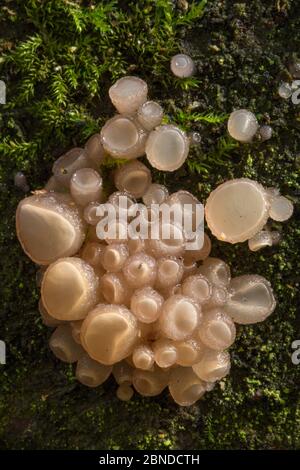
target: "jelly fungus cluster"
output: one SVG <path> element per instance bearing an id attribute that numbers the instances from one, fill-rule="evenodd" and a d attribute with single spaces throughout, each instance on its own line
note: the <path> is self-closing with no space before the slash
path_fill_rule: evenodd
<path id="1" fill-rule="evenodd" d="M 123 77 L 110 88 L 109 95 L 119 114 L 108 120 L 99 133 L 92 136 L 83 148 L 74 148 L 59 158 L 53 165 L 53 175 L 43 189 L 22 200 L 17 208 L 16 221 L 17 234 L 24 251 L 39 266 L 38 283 L 42 287 L 39 308 L 44 323 L 54 329 L 49 342 L 50 348 L 56 357 L 67 363 L 76 363 L 76 378 L 87 387 L 98 387 L 112 374 L 118 384 L 117 395 L 121 400 L 129 400 L 135 391 L 144 396 L 158 395 L 167 387 L 176 403 L 185 406 L 193 404 L 230 372 L 230 356 L 228 349 L 236 338 L 236 324 L 249 324 L 264 321 L 276 307 L 270 282 L 258 275 L 245 275 L 232 278 L 229 267 L 224 261 L 210 256 L 211 244 L 207 235 L 197 231 L 194 235 L 192 249 L 190 232 L 171 218 L 168 223 L 159 217 L 157 238 L 131 237 L 126 223 L 119 217 L 109 225 L 115 224 L 115 236 L 108 236 L 99 208 L 106 200 L 101 173 L 101 164 L 108 154 L 112 157 L 127 159 L 114 173 L 114 181 L 117 191 L 109 196 L 108 201 L 119 215 L 121 196 L 126 202 L 126 218 L 131 219 L 131 209 L 139 199 L 139 216 L 148 228 L 152 227 L 151 205 L 175 205 L 180 212 L 189 203 L 189 217 L 196 230 L 195 208 L 199 202 L 191 193 L 182 190 L 170 195 L 165 186 L 152 182 L 150 170 L 136 158 L 146 154 L 149 161 L 155 168 L 172 171 L 181 166 L 188 153 L 188 140 L 184 132 L 172 125 L 161 125 L 162 109 L 157 103 L 147 100 L 147 84 L 137 77 Z M 269 192 L 253 181 L 242 179 L 225 183 L 214 190 L 207 202 L 206 215 L 209 227 L 218 238 L 232 242 L 250 239 L 262 229 L 269 215 L 276 220 L 284 220 L 291 210 L 287 200 L 278 194 Z M 163 224 L 168 224 L 170 237 L 164 235 Z"/>
<path id="2" fill-rule="evenodd" d="M 265 246 L 270 246 L 279 241 L 278 233 L 267 230 L 266 225 L 268 218 L 281 222 L 288 220 L 293 215 L 293 205 L 291 201 L 280 194 L 278 190 L 274 188 L 265 188 L 257 182 L 246 178 L 235 179 L 230 180 L 218 186 L 215 190 L 211 192 L 207 200 L 205 208 L 205 214 L 207 223 L 213 235 L 220 240 L 232 243 L 244 242 L 248 240 L 249 247 L 253 252 Z"/>
<path id="3" fill-rule="evenodd" d="M 272 136 L 272 129 L 270 126 L 266 125 L 259 126 L 258 122 L 255 115 L 250 111 L 246 109 L 241 109 L 234 111 L 230 114 L 227 125 L 228 131 L 231 137 L 240 142 L 245 143 L 249 143 L 253 141 L 255 137 L 263 141 L 269 140 Z"/>

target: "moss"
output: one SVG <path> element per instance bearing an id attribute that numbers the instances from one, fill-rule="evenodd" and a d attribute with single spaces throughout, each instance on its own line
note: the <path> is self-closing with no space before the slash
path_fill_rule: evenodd
<path id="1" fill-rule="evenodd" d="M 250 2 L 208 1 L 203 15 L 204 2 L 197 2 L 186 11 L 179 9 L 184 2 L 140 0 L 134 2 L 114 1 L 49 1 L 45 7 L 39 0 L 5 0 L 0 15 L 1 40 L 0 77 L 8 86 L 8 105 L 1 105 L 0 124 L 1 279 L 0 336 L 7 343 L 7 365 L 1 366 L 0 387 L 0 436 L 2 448 L 141 449 L 300 448 L 299 368 L 291 363 L 291 343 L 300 336 L 297 297 L 300 226 L 298 222 L 299 208 L 299 107 L 277 97 L 277 87 L 281 80 L 290 79 L 286 64 L 300 46 L 299 15 L 297 1 L 254 0 Z M 282 232 L 282 244 L 257 253 L 250 253 L 245 244 L 233 246 L 213 240 L 213 254 L 229 261 L 233 274 L 258 273 L 271 280 L 279 305 L 270 319 L 262 324 L 239 328 L 237 341 L 232 350 L 232 373 L 199 403 L 186 409 L 175 406 L 166 393 L 159 397 L 147 400 L 137 396 L 129 403 L 119 402 L 115 397 L 116 385 L 112 379 L 97 390 L 88 390 L 75 382 L 72 368 L 56 361 L 49 352 L 46 341 L 50 333 L 42 324 L 37 311 L 38 292 L 35 283 L 35 268 L 22 252 L 16 240 L 14 230 L 14 214 L 17 203 L 24 196 L 13 186 L 13 174 L 20 170 L 25 172 L 32 189 L 40 188 L 49 176 L 54 159 L 73 145 L 80 145 L 114 112 L 106 95 L 111 82 L 125 73 L 137 74 L 147 79 L 152 97 L 160 100 L 169 118 L 187 129 L 200 132 L 202 139 L 201 146 L 194 146 L 186 165 L 173 175 L 155 173 L 156 180 L 163 181 L 173 190 L 180 187 L 191 189 L 203 200 L 217 184 L 229 178 L 244 176 L 256 178 L 265 185 L 277 187 L 296 203 L 296 214 L 289 223 L 273 226 Z M 247 107 L 256 113 L 262 123 L 270 123 L 275 135 L 269 142 L 240 146 L 226 137 L 226 117 L 232 108 Z M 191 80 L 181 82 L 169 73 L 169 58 L 178 50 L 190 53 L 197 64 L 197 75 Z"/>

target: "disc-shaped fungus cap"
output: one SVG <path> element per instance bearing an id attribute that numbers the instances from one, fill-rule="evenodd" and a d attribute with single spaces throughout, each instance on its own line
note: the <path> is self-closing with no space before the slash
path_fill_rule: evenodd
<path id="1" fill-rule="evenodd" d="M 149 345 L 145 344 L 141 344 L 135 348 L 132 355 L 132 359 L 133 363 L 136 368 L 146 370 L 150 370 L 154 364 L 154 354 L 152 349 Z"/>
<path id="2" fill-rule="evenodd" d="M 104 150 L 101 141 L 101 137 L 99 133 L 95 133 L 97 134 L 92 135 L 87 141 L 85 145 L 86 157 L 90 162 L 98 167 L 103 161 L 105 156 Z"/>
<path id="3" fill-rule="evenodd" d="M 118 80 L 110 87 L 109 92 L 109 96 L 113 104 L 116 108 L 120 114 L 128 113 L 130 114 L 135 112 L 147 99 L 148 89 L 147 83 L 138 77 L 132 76 L 125 76 Z"/>
<path id="4" fill-rule="evenodd" d="M 152 370 L 147 370 L 135 369 L 133 375 L 133 385 L 137 392 L 144 396 L 152 396 L 159 395 L 168 384 L 169 376 L 169 372 L 162 369 L 155 365 Z"/>
<path id="5" fill-rule="evenodd" d="M 214 382 L 219 380 L 226 376 L 229 372 L 230 368 L 230 354 L 226 351 L 222 351 L 206 350 L 203 354 L 200 361 L 196 364 L 192 366 L 192 368 L 197 376 L 201 379 L 207 382 Z"/>
<path id="6" fill-rule="evenodd" d="M 77 361 L 84 355 L 84 351 L 82 347 L 74 340 L 71 332 L 71 328 L 69 324 L 63 324 L 58 326 L 52 334 L 49 341 L 49 346 L 54 355 L 59 359 L 64 362 L 73 363 Z"/>
<path id="7" fill-rule="evenodd" d="M 228 122 L 228 131 L 231 136 L 235 139 L 241 142 L 250 142 L 253 138 L 259 128 L 258 122 L 254 114 L 248 110 L 244 109 L 240 109 L 231 113 Z"/>
<path id="8" fill-rule="evenodd" d="M 143 196 L 143 201 L 144 203 L 147 207 L 152 205 L 153 204 L 157 204 L 159 205 L 163 203 L 167 199 L 169 192 L 168 194 L 168 189 L 164 186 L 159 184 L 153 183 L 148 188 L 146 192 Z"/>
<path id="9" fill-rule="evenodd" d="M 141 124 L 145 129 L 149 131 L 161 124 L 163 116 L 163 110 L 161 106 L 157 102 L 151 101 L 147 101 L 140 106 L 138 110 L 138 119 Z"/>
<path id="10" fill-rule="evenodd" d="M 104 298 L 108 303 L 115 304 L 127 304 L 127 301 L 130 294 L 126 281 L 122 273 L 107 272 L 101 277 L 100 282 L 100 289 L 102 294 Z"/>
<path id="11" fill-rule="evenodd" d="M 204 260 L 208 257 L 211 251 L 211 242 L 209 237 L 204 233 L 198 232 L 200 233 L 196 233 L 195 237 L 188 240 L 185 245 L 184 260 L 188 262 Z"/>
<path id="12" fill-rule="evenodd" d="M 233 320 L 224 312 L 220 309 L 212 309 L 205 312 L 198 333 L 201 340 L 205 345 L 211 349 L 218 350 L 222 350 L 226 349 L 232 345 L 235 339 L 236 333 L 236 329 Z"/>
<path id="13" fill-rule="evenodd" d="M 74 172 L 82 168 L 86 168 L 91 166 L 91 162 L 87 158 L 85 150 L 81 148 L 73 148 L 65 154 L 58 158 L 54 163 L 52 169 L 54 175 L 58 183 L 62 184 L 64 187 L 68 188 L 69 186 L 70 180 Z"/>
<path id="14" fill-rule="evenodd" d="M 208 197 L 205 208 L 205 213 L 207 224 L 214 235 L 220 240 L 234 243 L 246 241 L 262 229 L 268 219 L 269 213 L 269 204 L 266 192 L 260 184 L 247 178 L 228 180 L 216 188 Z"/>
<path id="15" fill-rule="evenodd" d="M 117 115 L 116 116 L 108 120 L 102 128 L 100 133 L 101 137 L 101 141 L 105 151 L 114 158 L 135 159 L 145 154 L 145 146 L 147 135 L 146 133 L 133 116 Z"/>
<path id="16" fill-rule="evenodd" d="M 198 339 L 194 337 L 183 341 L 178 341 L 174 342 L 175 348 L 176 346 L 177 354 L 176 363 L 182 366 L 186 367 L 191 366 L 198 363 L 204 350 L 204 346 Z"/>
<path id="17" fill-rule="evenodd" d="M 173 341 L 167 338 L 160 338 L 154 342 L 152 346 L 154 354 L 154 358 L 157 365 L 162 368 L 166 368 L 171 366 L 175 364 L 177 360 L 177 350 L 175 345 Z"/>
<path id="18" fill-rule="evenodd" d="M 177 367 L 171 371 L 169 385 L 169 390 L 172 397 L 177 404 L 181 406 L 189 406 L 193 404 L 203 396 L 206 390 L 206 385 L 194 372 L 192 368 L 188 367 Z"/>
<path id="19" fill-rule="evenodd" d="M 154 258 L 146 254 L 141 252 L 142 253 L 137 253 L 129 257 L 126 261 L 123 268 L 123 272 L 125 279 L 129 286 L 136 288 L 149 286 L 153 286 L 155 282 L 157 270 L 156 262 Z"/>
<path id="20" fill-rule="evenodd" d="M 102 193 L 102 179 L 98 172 L 90 168 L 81 168 L 83 169 L 76 170 L 72 176 L 70 182 L 70 191 L 71 195 L 76 203 L 81 206 L 85 206 L 92 202 L 100 200 Z"/>
<path id="21" fill-rule="evenodd" d="M 189 141 L 184 131 L 173 125 L 163 125 L 150 132 L 149 136 L 146 143 L 146 156 L 153 167 L 163 171 L 174 171 L 183 165 L 188 155 L 189 149 Z"/>
<path id="22" fill-rule="evenodd" d="M 43 303 L 46 309 L 50 315 L 57 319 L 71 321 L 83 319 L 91 308 L 96 304 L 97 300 L 98 279 L 92 267 L 80 258 L 75 257 L 73 258 L 62 258 L 50 265 L 47 269 L 43 278 L 41 292 Z"/>
<path id="23" fill-rule="evenodd" d="M 225 310 L 234 322 L 242 324 L 250 324 L 263 321 L 275 310 L 276 303 L 271 285 L 264 277 L 257 275 L 243 275 L 232 279 L 230 284 L 229 299 L 224 307 Z"/>
<path id="24" fill-rule="evenodd" d="M 212 286 L 208 279 L 204 275 L 200 274 L 195 274 L 190 276 L 185 279 L 182 285 L 182 291 L 183 295 L 190 297 L 200 304 L 207 302 L 210 298 L 212 294 Z"/>
<path id="25" fill-rule="evenodd" d="M 153 256 L 157 258 L 168 256 L 180 256 L 183 254 L 185 246 L 185 238 L 182 226 L 176 224 L 172 222 L 164 221 L 156 223 L 151 228 L 151 236 L 149 240 L 146 240 L 146 247 Z"/>
<path id="26" fill-rule="evenodd" d="M 156 287 L 163 289 L 175 285 L 179 284 L 182 278 L 183 272 L 183 263 L 180 258 L 172 257 L 164 257 L 157 260 L 157 272 Z"/>
<path id="27" fill-rule="evenodd" d="M 24 251 L 35 263 L 47 265 L 59 258 L 74 255 L 79 249 L 84 239 L 85 233 L 85 224 L 78 209 L 68 194 L 48 193 L 37 194 L 24 199 L 18 205 L 16 216 L 16 228 L 18 237 Z"/>
<path id="28" fill-rule="evenodd" d="M 176 192 L 172 194 L 167 198 L 166 202 L 172 209 L 171 215 L 172 213 L 173 220 L 177 221 L 182 224 L 184 229 L 185 233 L 189 234 L 189 238 L 193 235 L 195 236 L 197 232 L 195 232 L 200 225 L 203 221 L 203 207 L 199 200 L 192 194 L 188 191 L 182 190 Z"/>
<path id="29" fill-rule="evenodd" d="M 127 383 L 132 383 L 134 369 L 133 368 L 133 363 L 132 365 L 130 360 L 129 362 L 127 357 L 126 360 L 123 360 L 114 364 L 113 367 L 113 375 L 116 381 L 119 385 Z"/>
<path id="30" fill-rule="evenodd" d="M 229 266 L 222 260 L 217 258 L 209 257 L 204 260 L 204 263 L 200 266 L 199 271 L 210 283 L 216 286 L 226 288 L 228 287 L 231 279 L 231 275 Z"/>
<path id="31" fill-rule="evenodd" d="M 93 388 L 98 386 L 105 382 L 108 378 L 112 371 L 112 367 L 100 363 L 92 359 L 85 353 L 77 362 L 76 370 L 75 374 L 78 381 L 87 386 Z"/>
<path id="32" fill-rule="evenodd" d="M 136 318 L 126 307 L 118 305 L 100 304 L 90 312 L 84 321 L 81 330 L 81 337 L 82 345 L 93 359 L 107 365 L 111 365 L 123 359 L 132 353 L 138 334 L 138 327 Z"/>
<path id="33" fill-rule="evenodd" d="M 270 208 L 269 215 L 273 220 L 281 222 L 287 220 L 292 216 L 293 212 L 293 205 L 291 201 L 285 197 L 280 195 L 277 195 L 279 196 L 273 198 L 271 202 Z"/>
<path id="34" fill-rule="evenodd" d="M 162 305 L 164 300 L 162 296 L 155 290 L 148 286 L 135 290 L 131 298 L 131 310 L 139 320 L 144 323 L 152 323 L 158 319 Z"/>
<path id="35" fill-rule="evenodd" d="M 142 163 L 136 160 L 125 164 L 120 167 L 116 170 L 114 179 L 115 185 L 119 191 L 125 191 L 129 193 L 135 197 L 135 198 L 139 198 L 143 196 L 149 187 L 151 183 L 151 173 L 149 169 Z"/>
<path id="36" fill-rule="evenodd" d="M 126 244 L 119 243 L 113 244 L 108 245 L 103 249 L 101 259 L 102 265 L 105 270 L 109 272 L 117 272 L 121 270 L 126 260 L 129 256 L 128 248 Z"/>
<path id="37" fill-rule="evenodd" d="M 191 298 L 181 295 L 173 295 L 167 299 L 163 305 L 161 315 L 159 319 L 160 326 L 163 334 L 167 337 L 174 340 L 183 340 L 191 337 L 196 329 L 199 325 L 202 317 L 200 306 Z"/>
<path id="38" fill-rule="evenodd" d="M 185 78 L 189 77 L 193 75 L 195 69 L 195 65 L 191 57 L 185 54 L 178 54 L 174 56 L 173 56 L 171 60 L 170 67 L 174 75 L 180 78 Z"/>

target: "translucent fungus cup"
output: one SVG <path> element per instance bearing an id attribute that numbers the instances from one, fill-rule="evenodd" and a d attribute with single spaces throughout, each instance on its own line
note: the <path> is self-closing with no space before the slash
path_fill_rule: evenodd
<path id="1" fill-rule="evenodd" d="M 209 194 L 205 208 L 205 214 L 207 223 L 214 236 L 220 240 L 232 243 L 236 243 L 245 241 L 252 237 L 264 227 L 269 216 L 269 203 L 266 191 L 260 184 L 255 181 L 245 178 L 230 180 L 222 184 Z"/>
<path id="2" fill-rule="evenodd" d="M 90 168 L 83 168 L 74 172 L 71 178 L 70 183 L 70 189 L 71 195 L 77 204 L 81 206 L 87 206 L 91 202 L 98 201 L 101 199 L 102 191 L 102 179 L 98 172 Z"/>
<path id="3" fill-rule="evenodd" d="M 246 143 L 251 141 L 255 135 L 259 128 L 258 121 L 253 113 L 245 109 L 240 109 L 231 113 L 228 122 L 228 131 L 231 136 L 236 140 Z"/>
<path id="4" fill-rule="evenodd" d="M 187 367 L 178 367 L 171 372 L 169 387 L 169 390 L 172 397 L 177 404 L 181 406 L 189 406 L 193 404 L 197 401 L 203 396 L 206 391 L 206 386 L 203 380 L 200 379 L 191 368 Z"/>
<path id="5" fill-rule="evenodd" d="M 49 346 L 54 355 L 59 359 L 64 362 L 69 363 L 73 363 L 77 361 L 84 355 L 84 351 L 82 347 L 73 339 L 71 331 L 70 325 L 66 324 L 63 324 L 58 326 L 52 334 L 49 341 Z"/>
<path id="6" fill-rule="evenodd" d="M 116 115 L 116 116 L 107 121 L 101 130 L 101 142 L 106 152 L 114 158 L 135 159 L 145 154 L 145 146 L 147 135 L 146 133 L 134 117 L 127 115 Z"/>
<path id="7" fill-rule="evenodd" d="M 236 333 L 236 329 L 234 323 L 230 317 L 220 309 L 213 309 L 207 311 L 204 315 L 199 330 L 199 336 L 203 344 L 207 346 L 208 348 L 216 350 L 224 350 L 230 347 L 233 343 L 235 339 Z"/>
<path id="8" fill-rule="evenodd" d="M 157 102 L 151 101 L 147 101 L 139 107 L 137 116 L 139 121 L 144 128 L 149 131 L 161 124 L 163 116 L 163 110 L 161 106 Z"/>
<path id="9" fill-rule="evenodd" d="M 224 307 L 225 310 L 234 322 L 242 324 L 250 324 L 263 321 L 275 310 L 276 303 L 270 283 L 263 277 L 258 275 L 243 275 L 232 279 L 230 284 L 229 295 L 229 299 Z"/>
<path id="10" fill-rule="evenodd" d="M 147 83 L 138 77 L 132 76 L 125 76 L 118 80 L 110 87 L 109 92 L 109 96 L 114 106 L 115 106 L 119 113 L 124 114 L 128 113 L 129 114 L 133 113 L 147 100 L 148 88 Z"/>
<path id="11" fill-rule="evenodd" d="M 80 211 L 73 202 L 69 195 L 54 193 L 50 192 L 37 194 L 24 199 L 18 205 L 16 216 L 16 229 L 18 237 L 24 251 L 35 263 L 46 265 L 62 257 L 71 256 L 75 254 L 81 246 L 84 239 L 86 226 Z"/>
<path id="12" fill-rule="evenodd" d="M 99 304 L 96 308 L 89 313 L 83 323 L 81 331 L 81 341 L 84 348 L 93 359 L 105 365 L 111 365 L 125 358 L 133 351 L 134 345 L 137 339 L 138 329 L 136 318 L 126 307 L 118 305 Z"/>
<path id="13" fill-rule="evenodd" d="M 112 367 L 105 365 L 93 360 L 86 353 L 78 360 L 75 373 L 78 381 L 87 386 L 93 388 L 98 386 L 105 382 L 108 378 L 112 371 Z"/>
<path id="14" fill-rule="evenodd" d="M 196 364 L 192 366 L 192 368 L 196 375 L 201 379 L 206 382 L 214 382 L 220 380 L 228 374 L 230 370 L 230 354 L 226 351 L 220 351 L 206 350 L 203 354 L 200 361 Z"/>
<path id="15" fill-rule="evenodd" d="M 189 150 L 189 141 L 184 131 L 173 125 L 163 125 L 150 132 L 149 136 L 146 143 L 146 155 L 151 165 L 161 171 L 174 171 L 181 167 L 187 158 Z"/>
<path id="16" fill-rule="evenodd" d="M 162 311 L 159 320 L 161 331 L 166 337 L 175 340 L 183 340 L 191 337 L 200 323 L 202 316 L 200 306 L 192 299 L 182 295 L 173 295 L 168 298 L 163 305 Z"/>
<path id="17" fill-rule="evenodd" d="M 51 316 L 59 320 L 67 321 L 71 321 L 83 319 L 89 311 L 96 304 L 97 300 L 98 279 L 92 267 L 80 258 L 62 258 L 51 264 L 47 269 L 43 278 L 41 292 L 43 303 L 46 309 Z"/>
<path id="18" fill-rule="evenodd" d="M 170 67 L 174 75 L 180 78 L 186 78 L 192 76 L 195 70 L 195 66 L 193 61 L 191 57 L 185 54 L 178 54 L 174 56 L 173 56 L 171 60 Z"/>
<path id="19" fill-rule="evenodd" d="M 144 323 L 152 323 L 156 321 L 159 317 L 161 308 L 164 300 L 162 296 L 156 291 L 150 287 L 146 287 L 135 290 L 131 299 L 131 310 L 139 320 Z"/>
<path id="20" fill-rule="evenodd" d="M 145 194 L 151 183 L 151 173 L 149 169 L 142 163 L 138 161 L 132 161 L 121 166 L 116 170 L 115 175 L 115 184 L 119 191 L 125 191 L 132 195 L 133 197 L 138 198 L 142 197 Z"/>

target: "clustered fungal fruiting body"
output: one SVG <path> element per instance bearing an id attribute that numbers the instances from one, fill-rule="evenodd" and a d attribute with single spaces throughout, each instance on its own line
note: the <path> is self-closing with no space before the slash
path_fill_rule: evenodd
<path id="1" fill-rule="evenodd" d="M 249 143 L 253 141 L 256 135 L 261 141 L 269 140 L 272 136 L 273 131 L 271 127 L 267 125 L 261 125 L 260 127 L 255 115 L 250 111 L 245 109 L 241 109 L 234 111 L 230 114 L 227 125 L 228 131 L 231 137 L 240 142 L 245 143 Z"/>
<path id="2" fill-rule="evenodd" d="M 247 178 L 236 179 L 230 180 L 218 186 L 208 197 L 205 208 L 206 221 L 214 236 L 223 241 L 234 243 L 249 241 L 249 247 L 256 245 L 255 252 L 258 248 L 258 237 L 262 240 L 264 236 L 262 231 L 266 224 L 269 217 L 276 221 L 284 221 L 290 218 L 293 212 L 293 205 L 290 200 L 285 197 L 280 195 L 278 190 L 271 188 L 264 188 L 261 184 Z M 269 236 L 269 243 L 261 242 L 261 247 L 275 243 L 278 237 Z M 252 244 L 252 240 L 254 236 L 256 241 Z"/>
<path id="3" fill-rule="evenodd" d="M 211 244 L 208 236 L 199 232 L 193 234 L 174 219 L 153 218 L 151 204 L 176 207 L 176 214 L 182 214 L 184 205 L 189 204 L 188 218 L 193 232 L 198 228 L 196 209 L 199 202 L 191 193 L 182 190 L 169 195 L 167 188 L 152 182 L 150 170 L 135 158 L 146 150 L 149 159 L 156 167 L 171 171 L 181 165 L 188 153 L 188 143 L 185 134 L 174 126 L 159 126 L 147 136 L 150 128 L 160 123 L 162 112 L 154 102 L 147 102 L 147 84 L 136 77 L 125 77 L 110 88 L 110 96 L 119 114 L 106 123 L 100 132 L 89 139 L 84 149 L 75 148 L 58 159 L 53 166 L 53 175 L 44 188 L 19 202 L 16 217 L 17 234 L 24 251 L 40 267 L 38 281 L 41 286 L 40 312 L 44 323 L 54 329 L 49 344 L 56 357 L 67 363 L 76 363 L 76 377 L 83 385 L 97 387 L 113 374 L 118 384 L 117 396 L 122 400 L 130 400 L 134 389 L 143 396 L 157 396 L 167 387 L 176 403 L 185 406 L 193 404 L 230 372 L 229 347 L 233 344 L 236 334 L 235 323 L 248 324 L 264 321 L 276 307 L 270 282 L 258 275 L 244 275 L 232 279 L 229 267 L 224 261 L 210 256 Z M 256 182 L 243 179 L 225 183 L 211 194 L 206 204 L 206 217 L 212 232 L 219 238 L 233 242 L 249 239 L 262 229 L 270 213 L 277 220 L 284 220 L 292 209 L 275 190 L 266 191 Z M 104 198 L 100 168 L 106 153 L 131 160 L 115 170 L 114 179 L 117 190 L 107 199 L 118 215 L 116 220 L 107 222 L 99 210 Z M 133 236 L 124 220 L 132 220 L 136 199 L 143 199 L 138 206 L 138 219 L 148 232 L 155 228 L 156 237 Z M 113 236 L 106 227 L 117 229 Z"/>

